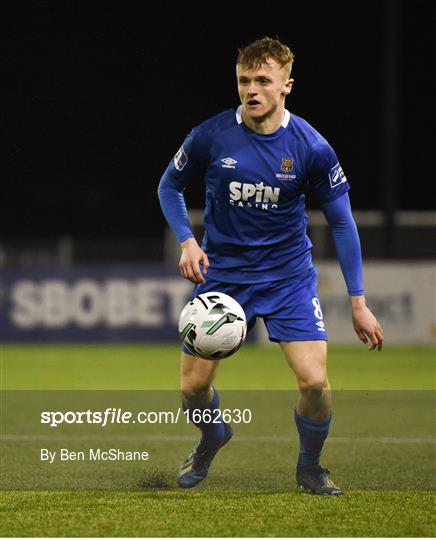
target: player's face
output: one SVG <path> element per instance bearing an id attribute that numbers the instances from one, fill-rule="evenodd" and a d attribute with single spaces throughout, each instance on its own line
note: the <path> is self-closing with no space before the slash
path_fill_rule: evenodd
<path id="1" fill-rule="evenodd" d="M 288 69 L 280 67 L 276 61 L 270 59 L 257 70 L 247 70 L 238 64 L 236 68 L 238 90 L 244 113 L 250 119 L 255 122 L 260 122 L 278 112 L 282 113 L 285 97 L 291 91 L 293 80 L 289 78 L 289 73 Z"/>

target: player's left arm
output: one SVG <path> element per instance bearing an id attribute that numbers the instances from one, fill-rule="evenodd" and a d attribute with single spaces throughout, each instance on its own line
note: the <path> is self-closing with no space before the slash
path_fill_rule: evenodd
<path id="1" fill-rule="evenodd" d="M 383 329 L 371 311 L 366 305 L 364 294 L 361 249 L 357 227 L 352 214 L 348 193 L 346 192 L 336 198 L 322 204 L 322 208 L 331 230 L 341 268 L 351 300 L 353 326 L 358 338 L 365 344 L 369 342 L 368 348 L 381 350 L 384 338 Z"/>

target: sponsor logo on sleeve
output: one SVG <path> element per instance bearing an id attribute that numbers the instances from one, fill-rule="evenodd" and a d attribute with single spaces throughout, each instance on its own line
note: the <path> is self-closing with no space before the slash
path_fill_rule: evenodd
<path id="1" fill-rule="evenodd" d="M 174 165 L 177 170 L 182 171 L 188 161 L 188 157 L 186 153 L 185 152 L 183 145 L 182 145 L 174 157 Z"/>
<path id="2" fill-rule="evenodd" d="M 343 171 L 342 168 L 338 162 L 330 171 L 329 174 L 330 187 L 333 188 L 347 181 L 347 180 Z"/>

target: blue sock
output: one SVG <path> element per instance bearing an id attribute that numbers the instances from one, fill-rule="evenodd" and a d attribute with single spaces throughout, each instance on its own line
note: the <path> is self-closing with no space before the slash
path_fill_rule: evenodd
<path id="1" fill-rule="evenodd" d="M 183 411 L 189 410 L 189 420 L 201 430 L 204 442 L 213 443 L 220 443 L 224 438 L 224 423 L 221 416 L 221 413 L 213 412 L 217 409 L 219 409 L 220 401 L 219 395 L 214 386 L 213 388 L 214 392 L 213 397 L 210 403 L 204 406 L 196 406 L 191 409 L 183 404 Z M 196 416 L 198 416 L 198 411 L 210 412 L 210 418 L 207 414 L 206 419 L 211 421 L 197 421 Z M 195 415 L 192 414 L 196 411 Z"/>
<path id="2" fill-rule="evenodd" d="M 331 414 L 321 420 L 317 421 L 305 416 L 300 416 L 295 409 L 295 420 L 300 438 L 300 450 L 298 462 L 298 466 L 306 466 L 319 464 L 320 456 L 324 442 L 327 437 L 332 416 Z"/>

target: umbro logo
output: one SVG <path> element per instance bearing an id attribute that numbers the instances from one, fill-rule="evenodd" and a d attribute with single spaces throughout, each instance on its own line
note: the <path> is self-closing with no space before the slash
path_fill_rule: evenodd
<path id="1" fill-rule="evenodd" d="M 221 159 L 223 169 L 224 168 L 230 168 L 235 169 L 235 165 L 237 164 L 237 160 L 234 159 L 230 157 L 225 157 L 227 158 Z"/>

